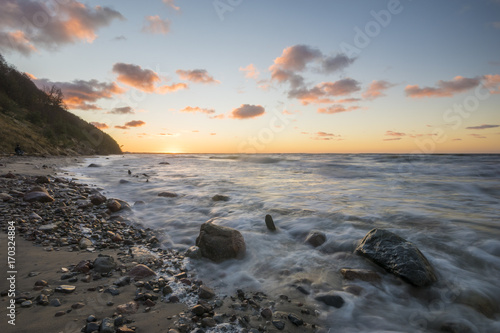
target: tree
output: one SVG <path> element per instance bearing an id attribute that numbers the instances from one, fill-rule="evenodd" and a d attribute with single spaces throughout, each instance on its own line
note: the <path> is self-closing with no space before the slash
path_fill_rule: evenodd
<path id="1" fill-rule="evenodd" d="M 47 96 L 49 101 L 49 105 L 59 107 L 66 109 L 63 100 L 64 96 L 60 88 L 59 88 L 54 85 L 53 84 L 51 88 L 49 88 L 45 86 L 44 85 L 43 90 Z"/>

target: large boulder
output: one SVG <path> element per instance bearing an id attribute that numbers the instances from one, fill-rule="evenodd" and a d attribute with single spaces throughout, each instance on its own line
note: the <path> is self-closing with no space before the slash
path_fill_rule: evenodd
<path id="1" fill-rule="evenodd" d="M 50 196 L 46 189 L 42 187 L 36 186 L 32 188 L 24 195 L 24 201 L 29 202 L 40 202 L 44 203 L 53 202 L 54 198 Z"/>
<path id="2" fill-rule="evenodd" d="M 201 225 L 200 233 L 196 240 L 196 244 L 199 248 L 202 256 L 216 262 L 221 262 L 228 259 L 241 259 L 244 257 L 246 250 L 246 245 L 243 236 L 238 230 L 228 227 L 222 226 L 215 224 L 215 220 L 212 219 Z"/>
<path id="3" fill-rule="evenodd" d="M 437 280 L 433 267 L 426 258 L 414 244 L 389 231 L 375 228 L 369 232 L 360 242 L 355 251 L 355 253 L 367 258 L 383 268 L 387 271 L 401 278 L 411 284 L 415 286 L 421 287 L 430 285 Z"/>

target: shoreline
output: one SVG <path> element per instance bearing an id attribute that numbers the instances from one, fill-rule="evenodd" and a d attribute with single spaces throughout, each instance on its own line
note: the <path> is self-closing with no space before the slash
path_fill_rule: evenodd
<path id="1" fill-rule="evenodd" d="M 103 322 L 116 324 L 111 332 L 192 332 L 199 328 L 224 327 L 230 331 L 254 332 L 259 328 L 267 332 L 279 332 L 274 322 L 286 324 L 286 332 L 311 332 L 319 330 L 315 324 L 293 325 L 289 316 L 293 311 L 307 322 L 316 323 L 315 311 L 300 302 L 293 302 L 285 296 L 276 300 L 258 292 L 235 291 L 234 296 L 217 296 L 208 286 L 200 288 L 204 284 L 185 267 L 183 255 L 175 251 L 160 248 L 154 231 L 139 225 L 132 225 L 127 219 L 127 208 L 112 213 L 107 202 L 92 204 L 90 200 L 100 193 L 94 186 L 79 184 L 57 176 L 61 169 L 83 161 L 84 157 L 14 157 L 0 159 L 0 193 L 5 193 L 0 201 L 0 227 L 1 261 L 7 263 L 8 225 L 15 225 L 15 296 L 11 297 L 8 287 L 1 290 L 0 305 L 5 311 L 13 299 L 15 303 L 15 326 L 6 324 L 10 317 L 4 315 L 5 325 L 16 332 L 29 332 L 35 329 L 50 332 L 79 332 L 98 327 L 103 331 Z M 23 197 L 35 186 L 45 187 L 53 202 L 26 202 Z M 103 255 L 114 258 L 114 267 L 108 272 L 97 271 L 96 259 Z M 142 276 L 116 285 L 120 279 L 127 279 L 139 265 L 141 274 L 149 274 L 149 269 L 157 273 L 151 276 Z M 58 287 L 67 285 L 76 287 L 75 291 L 58 292 Z M 264 318 L 260 311 L 273 307 L 272 317 Z M 6 282 L 9 270 L 5 264 L 0 277 Z M 200 296 L 201 289 L 209 291 L 209 295 Z M 96 322 L 88 322 L 90 316 L 95 316 Z"/>

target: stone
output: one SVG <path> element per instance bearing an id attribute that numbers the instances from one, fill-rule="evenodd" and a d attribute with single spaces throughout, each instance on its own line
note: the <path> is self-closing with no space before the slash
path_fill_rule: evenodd
<path id="1" fill-rule="evenodd" d="M 117 212 L 121 209 L 121 205 L 117 200 L 113 199 L 109 199 L 106 204 L 108 209 L 112 212 Z"/>
<path id="2" fill-rule="evenodd" d="M 120 291 L 116 288 L 110 287 L 108 288 L 107 288 L 102 292 L 107 293 L 108 293 L 112 295 L 112 296 L 116 296 L 120 294 Z"/>
<path id="3" fill-rule="evenodd" d="M 267 214 L 265 217 L 265 222 L 268 230 L 272 231 L 276 231 L 276 227 L 274 223 L 273 219 L 271 215 Z"/>
<path id="4" fill-rule="evenodd" d="M 156 275 L 156 273 L 148 267 L 147 266 L 142 264 L 139 264 L 134 267 L 127 273 L 130 277 L 135 279 L 136 280 L 142 279 L 147 277 Z"/>
<path id="5" fill-rule="evenodd" d="M 272 323 L 278 330 L 284 330 L 285 326 L 285 322 L 281 320 L 273 320 Z"/>
<path id="6" fill-rule="evenodd" d="M 215 262 L 221 262 L 228 259 L 243 259 L 246 251 L 246 245 L 243 236 L 238 230 L 231 228 L 215 224 L 216 219 L 212 219 L 201 225 L 199 235 L 196 240 L 196 244 L 200 249 L 201 255 Z"/>
<path id="7" fill-rule="evenodd" d="M 93 246 L 93 244 L 91 240 L 87 238 L 83 237 L 82 237 L 79 242 L 79 245 L 80 249 L 86 249 Z"/>
<path id="8" fill-rule="evenodd" d="M 296 289 L 303 294 L 308 295 L 310 294 L 310 291 L 305 288 L 306 287 L 301 286 L 297 286 L 297 288 Z"/>
<path id="9" fill-rule="evenodd" d="M 193 259 L 201 259 L 202 257 L 201 252 L 198 246 L 192 246 L 186 250 L 185 256 L 190 258 Z"/>
<path id="10" fill-rule="evenodd" d="M 161 162 L 158 164 L 163 165 L 168 165 L 171 163 L 167 162 Z"/>
<path id="11" fill-rule="evenodd" d="M 380 277 L 376 272 L 368 270 L 362 269 L 356 269 L 344 268 L 340 270 L 340 271 L 343 277 L 348 280 L 360 280 L 368 282 L 373 282 L 380 281 Z"/>
<path id="12" fill-rule="evenodd" d="M 55 288 L 56 293 L 57 292 L 66 293 L 66 294 L 74 292 L 76 288 L 76 286 L 68 285 L 61 285 Z"/>
<path id="13" fill-rule="evenodd" d="M 218 201 L 228 201 L 230 200 L 229 196 L 228 196 L 217 194 L 212 197 L 212 200 L 217 202 Z"/>
<path id="14" fill-rule="evenodd" d="M 137 312 L 139 307 L 139 304 L 133 301 L 130 301 L 130 302 L 117 306 L 116 311 L 121 314 L 133 314 Z"/>
<path id="15" fill-rule="evenodd" d="M 202 299 L 210 299 L 214 297 L 215 297 L 215 292 L 210 288 L 205 285 L 201 285 L 199 289 L 199 297 Z"/>
<path id="16" fill-rule="evenodd" d="M 97 193 L 90 196 L 90 200 L 93 205 L 100 205 L 106 202 L 107 200 L 107 198 L 101 194 Z"/>
<path id="17" fill-rule="evenodd" d="M 6 193 L 0 193 L 0 201 L 1 199 L 4 203 L 5 202 L 13 200 L 13 197 L 10 195 Z"/>
<path id="18" fill-rule="evenodd" d="M 171 198 L 179 196 L 175 193 L 169 192 L 161 192 L 157 195 L 160 197 L 166 197 Z"/>
<path id="19" fill-rule="evenodd" d="M 341 296 L 333 294 L 319 294 L 319 295 L 315 297 L 315 300 L 322 302 L 328 306 L 332 306 L 336 308 L 340 308 L 344 305 L 345 301 L 344 300 Z"/>
<path id="20" fill-rule="evenodd" d="M 59 317 L 64 315 L 67 313 L 64 311 L 60 311 L 56 312 L 54 316 L 57 317 Z"/>
<path id="21" fill-rule="evenodd" d="M 100 325 L 98 323 L 94 322 L 89 322 L 85 327 L 85 333 L 89 333 L 98 332 L 100 327 Z"/>
<path id="22" fill-rule="evenodd" d="M 10 172 L 1 176 L 4 178 L 14 179 L 18 177 L 17 176 Z"/>
<path id="23" fill-rule="evenodd" d="M 162 290 L 163 295 L 167 295 L 172 293 L 173 291 L 173 290 L 170 285 L 165 285 Z"/>
<path id="24" fill-rule="evenodd" d="M 326 242 L 326 236 L 323 232 L 315 230 L 314 230 L 310 232 L 306 238 L 305 242 L 313 246 L 313 247 L 317 247 L 321 245 Z"/>
<path id="25" fill-rule="evenodd" d="M 116 263 L 113 257 L 106 255 L 101 255 L 95 259 L 93 263 L 93 267 L 95 272 L 100 273 L 108 273 L 115 269 L 116 267 Z"/>
<path id="26" fill-rule="evenodd" d="M 117 333 L 134 333 L 135 331 L 134 329 L 130 328 L 126 325 L 121 325 L 123 326 L 118 327 L 116 330 Z"/>
<path id="27" fill-rule="evenodd" d="M 36 186 L 36 187 L 31 188 L 28 192 L 25 193 L 23 200 L 27 202 L 32 202 L 49 203 L 54 201 L 54 198 L 50 196 L 46 189 L 45 188 Z"/>
<path id="28" fill-rule="evenodd" d="M 50 224 L 43 225 L 38 228 L 38 230 L 46 232 L 50 232 L 53 231 L 59 227 L 58 224 L 52 223 Z"/>
<path id="29" fill-rule="evenodd" d="M 89 167 L 101 167 L 101 165 L 93 163 L 92 163 L 87 166 Z"/>
<path id="30" fill-rule="evenodd" d="M 29 218 L 32 220 L 42 220 L 42 217 L 36 213 L 34 212 L 30 214 Z"/>
<path id="31" fill-rule="evenodd" d="M 38 176 L 35 181 L 36 183 L 41 184 L 49 184 L 50 182 L 50 178 L 46 176 L 45 176 L 41 175 L 43 176 Z"/>
<path id="32" fill-rule="evenodd" d="M 55 298 L 56 299 L 51 299 L 49 304 L 54 307 L 58 307 L 62 305 L 59 299 Z"/>
<path id="33" fill-rule="evenodd" d="M 126 184 L 131 182 L 129 180 L 121 179 L 119 181 L 120 184 Z"/>
<path id="34" fill-rule="evenodd" d="M 21 307 L 26 308 L 30 307 L 34 304 L 33 303 L 31 300 L 27 300 L 21 303 Z"/>
<path id="35" fill-rule="evenodd" d="M 78 302 L 71 305 L 72 310 L 73 309 L 80 309 L 84 307 L 85 305 L 85 304 L 81 302 Z"/>
<path id="36" fill-rule="evenodd" d="M 48 282 L 44 280 L 37 280 L 34 285 L 37 286 L 47 286 L 48 284 Z"/>
<path id="37" fill-rule="evenodd" d="M 203 318 L 201 322 L 202 327 L 211 327 L 211 328 L 216 326 L 217 324 L 213 318 L 207 317 L 208 318 Z"/>
<path id="38" fill-rule="evenodd" d="M 134 246 L 130 248 L 129 252 L 134 260 L 136 262 L 144 264 L 155 260 L 158 259 L 158 255 L 154 253 L 153 253 L 146 249 L 141 247 L 135 246 Z"/>
<path id="39" fill-rule="evenodd" d="M 107 317 L 105 318 L 103 318 L 103 319 L 100 326 L 99 332 L 102 333 L 115 333 L 114 319 Z"/>
<path id="40" fill-rule="evenodd" d="M 130 284 L 130 277 L 128 276 L 123 276 L 116 280 L 113 284 L 119 287 L 122 287 L 127 285 Z"/>
<path id="41" fill-rule="evenodd" d="M 196 315 L 200 317 L 205 313 L 205 308 L 201 305 L 197 304 L 199 305 L 196 305 L 191 308 L 191 312 Z"/>
<path id="42" fill-rule="evenodd" d="M 83 273 L 85 274 L 89 272 L 92 266 L 92 264 L 87 260 L 83 260 L 79 262 L 73 269 L 74 272 Z"/>
<path id="43" fill-rule="evenodd" d="M 366 258 L 380 266 L 389 272 L 401 278 L 405 281 L 415 286 L 420 287 L 428 286 L 435 282 L 437 279 L 433 268 L 426 258 L 414 244 L 387 230 L 374 228 L 370 231 L 361 241 L 355 250 L 355 253 Z"/>
<path id="44" fill-rule="evenodd" d="M 45 306 L 49 304 L 49 300 L 47 295 L 40 294 L 35 300 L 38 305 L 40 305 Z"/>
<path id="45" fill-rule="evenodd" d="M 288 313 L 288 319 L 296 326 L 302 326 L 304 323 L 305 322 L 294 314 L 290 313 L 289 315 Z"/>
<path id="46" fill-rule="evenodd" d="M 265 308 L 260 312 L 262 313 L 260 313 L 263 318 L 267 320 L 270 320 L 272 318 L 273 314 L 272 310 L 269 308 Z"/>

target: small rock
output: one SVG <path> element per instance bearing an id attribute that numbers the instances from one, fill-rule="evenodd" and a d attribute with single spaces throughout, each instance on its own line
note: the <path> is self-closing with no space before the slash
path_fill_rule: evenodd
<path id="1" fill-rule="evenodd" d="M 47 286 L 48 284 L 48 282 L 44 280 L 37 280 L 34 285 L 37 286 Z"/>
<path id="2" fill-rule="evenodd" d="M 56 293 L 57 292 L 66 293 L 66 294 L 74 292 L 76 288 L 75 286 L 67 285 L 61 285 L 55 288 Z"/>
<path id="3" fill-rule="evenodd" d="M 120 291 L 118 289 L 114 288 L 109 287 L 111 288 L 106 288 L 104 291 L 104 293 L 108 293 L 112 295 L 112 296 L 116 296 L 120 294 Z"/>
<path id="4" fill-rule="evenodd" d="M 51 232 L 58 228 L 58 224 L 53 223 L 49 224 L 43 225 L 38 228 L 38 230 L 46 232 Z"/>
<path id="5" fill-rule="evenodd" d="M 307 243 L 313 246 L 313 247 L 317 247 L 325 243 L 326 239 L 326 235 L 322 232 L 313 230 L 308 235 L 305 241 Z"/>
<path id="6" fill-rule="evenodd" d="M 330 306 L 334 306 L 332 307 L 338 308 L 342 307 L 345 302 L 341 296 L 332 294 L 321 294 L 314 298 L 318 301 L 322 302 L 327 305 Z"/>
<path id="7" fill-rule="evenodd" d="M 210 288 L 205 285 L 201 285 L 199 289 L 199 297 L 203 299 L 210 299 L 214 297 L 215 297 L 215 292 Z"/>
<path id="8" fill-rule="evenodd" d="M 41 184 L 49 184 L 50 182 L 50 178 L 46 176 L 38 176 L 35 181 L 36 183 Z"/>
<path id="9" fill-rule="evenodd" d="M 278 330 L 284 330 L 285 326 L 285 322 L 281 320 L 273 320 L 272 323 Z"/>
<path id="10" fill-rule="evenodd" d="M 345 279 L 350 280 L 355 280 L 357 279 L 368 282 L 373 282 L 380 281 L 380 277 L 376 272 L 368 270 L 361 269 L 357 269 L 343 268 L 340 272 Z"/>
<path id="11" fill-rule="evenodd" d="M 40 294 L 35 300 L 39 306 L 40 305 L 45 306 L 49 304 L 49 300 L 47 295 Z"/>
<path id="12" fill-rule="evenodd" d="M 121 325 L 123 326 L 118 327 L 116 331 L 118 333 L 134 333 L 135 331 L 134 329 L 130 328 L 126 325 Z"/>
<path id="13" fill-rule="evenodd" d="M 132 314 L 136 313 L 139 307 L 138 303 L 132 301 L 127 303 L 119 305 L 116 309 L 118 313 L 123 314 Z"/>
<path id="14" fill-rule="evenodd" d="M 30 307 L 34 304 L 33 303 L 31 300 L 27 300 L 21 303 L 21 307 L 26 308 Z"/>
<path id="15" fill-rule="evenodd" d="M 118 212 L 121 208 L 121 203 L 114 199 L 109 199 L 106 204 L 107 204 L 107 208 L 112 212 Z"/>
<path id="16" fill-rule="evenodd" d="M 161 192 L 157 195 L 160 197 L 167 197 L 171 198 L 179 196 L 175 193 L 169 192 Z"/>
<path id="17" fill-rule="evenodd" d="M 59 317 L 64 315 L 67 313 L 64 311 L 60 311 L 56 312 L 54 316 L 57 317 Z"/>
<path id="18" fill-rule="evenodd" d="M 0 200 L 4 201 L 2 202 L 7 202 L 12 200 L 13 198 L 13 197 L 6 193 L 0 193 Z"/>
<path id="19" fill-rule="evenodd" d="M 196 315 L 200 317 L 205 313 L 205 308 L 201 305 L 195 305 L 195 306 L 191 308 L 191 312 Z"/>
<path id="20" fill-rule="evenodd" d="M 167 162 L 161 162 L 158 164 L 163 165 L 168 165 L 171 163 Z"/>
<path id="21" fill-rule="evenodd" d="M 101 165 L 93 163 L 92 163 L 87 166 L 89 167 L 101 167 Z"/>
<path id="22" fill-rule="evenodd" d="M 100 327 L 100 325 L 98 323 L 94 322 L 89 322 L 85 327 L 85 333 L 89 333 L 98 332 Z"/>
<path id="23" fill-rule="evenodd" d="M 104 317 L 101 323 L 99 332 L 102 333 L 115 333 L 114 320 L 114 319 L 106 317 L 105 319 Z"/>
<path id="24" fill-rule="evenodd" d="M 231 199 L 228 196 L 222 195 L 217 194 L 212 197 L 212 200 L 217 202 L 218 201 L 228 201 Z"/>
<path id="25" fill-rule="evenodd" d="M 270 320 L 272 318 L 273 314 L 272 310 L 269 308 L 265 308 L 260 312 L 262 313 L 260 313 L 263 318 L 267 320 Z"/>
<path id="26" fill-rule="evenodd" d="M 93 246 L 93 245 L 92 241 L 87 238 L 83 237 L 82 237 L 79 242 L 79 245 L 80 249 L 86 249 Z"/>
<path id="27" fill-rule="evenodd" d="M 134 267 L 127 273 L 130 277 L 135 279 L 136 280 L 145 278 L 151 276 L 156 275 L 156 273 L 148 267 L 142 264 L 139 264 Z"/>
<path id="28" fill-rule="evenodd" d="M 100 255 L 94 260 L 93 265 L 94 271 L 98 273 L 108 273 L 115 269 L 116 267 L 116 263 L 113 257 L 106 255 Z"/>
<path id="29" fill-rule="evenodd" d="M 49 203 L 54 201 L 54 198 L 50 196 L 46 189 L 45 188 L 36 186 L 36 187 L 31 188 L 24 196 L 24 201 L 28 202 L 32 202 Z"/>
<path id="30" fill-rule="evenodd" d="M 92 194 L 94 195 L 90 196 L 90 200 L 93 205 L 100 205 L 106 202 L 107 200 L 107 198 L 101 194 L 97 193 L 98 194 Z"/>
<path id="31" fill-rule="evenodd" d="M 84 273 L 85 274 L 89 272 L 91 268 L 91 264 L 90 261 L 86 260 L 83 260 L 79 262 L 73 269 L 74 272 Z"/>
<path id="32" fill-rule="evenodd" d="M 123 276 L 116 280 L 113 284 L 119 287 L 122 287 L 127 285 L 130 284 L 130 277 L 128 276 Z"/>
<path id="33" fill-rule="evenodd" d="M 51 299 L 49 304 L 52 306 L 57 307 L 61 306 L 61 303 L 59 299 L 55 298 L 56 299 Z"/>
<path id="34" fill-rule="evenodd" d="M 302 326 L 304 323 L 304 321 L 296 316 L 296 315 L 291 313 L 289 314 L 288 315 L 288 319 L 296 326 Z"/>
<path id="35" fill-rule="evenodd" d="M 89 315 L 86 320 L 88 322 L 93 322 L 97 321 L 97 318 L 93 315 Z"/>
<path id="36" fill-rule="evenodd" d="M 203 318 L 201 322 L 202 327 L 215 327 L 217 324 L 213 318 L 207 317 L 208 318 Z"/>
<path id="37" fill-rule="evenodd" d="M 193 259 L 201 259 L 202 255 L 201 256 L 201 252 L 198 246 L 192 246 L 186 250 L 185 256 L 190 258 Z"/>
<path id="38" fill-rule="evenodd" d="M 81 302 L 78 302 L 71 305 L 72 310 L 73 309 L 79 309 L 84 307 L 85 305 L 85 304 Z"/>
<path id="39" fill-rule="evenodd" d="M 265 222 L 268 230 L 272 231 L 276 231 L 276 227 L 274 223 L 273 219 L 271 215 L 267 214 L 265 217 Z"/>
<path id="40" fill-rule="evenodd" d="M 180 300 L 178 296 L 174 295 L 173 295 L 171 296 L 170 296 L 168 300 L 169 300 L 170 303 L 178 303 Z"/>

